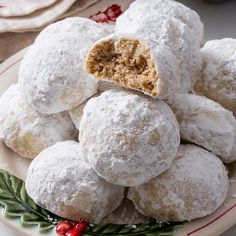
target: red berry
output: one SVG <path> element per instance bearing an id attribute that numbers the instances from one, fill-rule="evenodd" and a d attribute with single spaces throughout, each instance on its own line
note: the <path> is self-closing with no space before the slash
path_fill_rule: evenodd
<path id="1" fill-rule="evenodd" d="M 56 233 L 60 235 L 64 235 L 67 231 L 73 228 L 73 226 L 70 222 L 66 221 L 62 221 L 58 223 L 56 227 Z"/>
<path id="2" fill-rule="evenodd" d="M 77 229 L 78 229 L 83 232 L 86 231 L 89 226 L 89 222 L 86 220 L 82 220 L 80 221 L 76 223 L 75 223 L 74 227 Z"/>
<path id="3" fill-rule="evenodd" d="M 83 231 L 82 233 L 79 229 L 74 228 L 69 230 L 65 233 L 65 235 L 63 236 L 82 236 L 83 235 Z"/>

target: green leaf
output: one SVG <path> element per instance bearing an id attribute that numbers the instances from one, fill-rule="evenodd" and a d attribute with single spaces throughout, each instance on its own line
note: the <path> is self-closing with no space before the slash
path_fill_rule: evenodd
<path id="1" fill-rule="evenodd" d="M 4 170 L 0 170 L 0 205 L 4 208 L 3 213 L 6 217 L 13 218 L 19 218 L 21 226 L 29 226 L 36 225 L 40 232 L 47 231 L 55 227 L 56 223 L 60 220 L 60 218 L 45 210 L 40 207 L 36 204 L 34 202 L 28 195 L 25 189 L 25 185 L 23 181 L 15 176 Z"/>
<path id="2" fill-rule="evenodd" d="M 63 219 L 51 213 L 37 205 L 29 196 L 26 191 L 24 182 L 20 179 L 6 171 L 0 169 L 0 206 L 3 207 L 3 214 L 7 217 L 13 218 L 17 218 L 20 220 L 20 224 L 25 227 L 33 226 L 37 226 L 40 232 L 46 232 L 53 229 L 58 222 Z M 173 236 L 181 227 L 182 223 L 167 223 L 153 222 L 148 224 L 132 225 L 116 225 L 112 224 L 102 225 L 95 225 L 91 226 L 84 236 L 94 236 L 92 235 L 101 236 Z"/>

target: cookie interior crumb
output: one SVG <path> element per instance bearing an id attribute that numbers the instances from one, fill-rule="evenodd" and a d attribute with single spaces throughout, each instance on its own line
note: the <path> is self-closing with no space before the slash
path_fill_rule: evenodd
<path id="1" fill-rule="evenodd" d="M 155 65 L 151 56 L 151 52 L 143 43 L 138 40 L 125 38 L 121 38 L 117 40 L 112 39 L 104 41 L 94 46 L 91 50 L 87 59 L 87 63 L 86 68 L 89 73 L 93 74 L 96 78 L 100 78 L 106 80 L 111 81 L 122 86 L 137 90 L 150 95 L 154 97 L 158 95 L 158 90 L 156 84 L 159 78 L 156 69 Z"/>

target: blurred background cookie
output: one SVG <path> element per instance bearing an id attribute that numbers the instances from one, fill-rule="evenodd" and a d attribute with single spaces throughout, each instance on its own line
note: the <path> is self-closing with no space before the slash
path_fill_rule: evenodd
<path id="1" fill-rule="evenodd" d="M 221 158 L 224 162 L 228 163 L 236 160 L 236 120 L 232 113 L 228 110 L 223 107 L 219 104 L 205 97 L 192 94 L 180 94 L 173 99 L 168 101 L 168 103 L 173 110 L 176 116 L 180 126 L 180 134 L 182 139 L 196 144 L 205 148 Z"/>
<path id="2" fill-rule="evenodd" d="M 201 50 L 202 56 L 202 77 L 200 77 L 194 86 L 194 91 L 198 94 L 203 95 L 219 103 L 226 108 L 232 111 L 236 117 L 236 62 L 236 39 L 228 38 L 224 38 L 226 39 L 208 41 Z"/>

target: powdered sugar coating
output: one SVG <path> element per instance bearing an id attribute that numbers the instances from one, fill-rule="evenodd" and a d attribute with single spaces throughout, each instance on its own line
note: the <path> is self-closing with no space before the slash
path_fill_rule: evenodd
<path id="1" fill-rule="evenodd" d="M 168 103 L 173 110 L 179 122 L 181 138 L 199 145 L 209 150 L 221 158 L 224 162 L 228 163 L 236 160 L 236 120 L 232 113 L 221 106 L 217 103 L 207 98 L 191 94 L 182 94 L 177 96 Z"/>
<path id="2" fill-rule="evenodd" d="M 77 106 L 97 92 L 97 82 L 90 77 L 84 70 L 84 60 L 88 50 L 91 45 L 100 38 L 106 36 L 108 33 L 103 26 L 96 23 L 88 19 L 77 17 L 66 19 L 50 25 L 40 33 L 34 44 L 25 55 L 20 68 L 19 81 L 21 86 L 21 90 L 28 104 L 40 112 L 49 114 L 71 109 Z"/>
<path id="3" fill-rule="evenodd" d="M 128 198 L 131 199 L 139 210 L 149 216 L 161 221 L 181 221 L 190 220 L 208 215 L 212 213 L 222 204 L 226 197 L 229 187 L 229 182 L 226 169 L 220 160 L 216 156 L 209 152 L 194 145 L 181 145 L 178 151 L 177 156 L 173 162 L 171 168 L 161 175 L 153 179 L 148 183 L 135 187 L 129 189 Z"/>
<path id="4" fill-rule="evenodd" d="M 95 95 L 91 97 L 81 104 L 73 109 L 69 110 L 69 113 L 74 124 L 79 131 L 80 120 L 81 121 L 83 113 L 83 110 L 88 101 L 93 97 L 99 96 L 101 93 L 107 90 L 118 88 L 118 86 L 113 83 L 105 81 L 98 81 L 98 91 Z"/>
<path id="5" fill-rule="evenodd" d="M 30 158 L 34 158 L 37 154 L 46 148 L 54 144 L 59 141 L 70 139 L 74 139 L 77 135 L 76 129 L 75 128 L 68 113 L 69 112 L 64 112 L 50 115 L 42 114 L 37 112 L 26 104 L 22 97 L 20 93 L 18 84 L 14 84 L 9 87 L 5 93 L 1 96 L 0 101 L 0 139 L 9 147 L 19 154 L 24 157 Z"/>
<path id="6" fill-rule="evenodd" d="M 204 35 L 204 28 L 203 24 L 200 19 L 199 15 L 193 10 L 182 4 L 176 1 L 168 0 L 162 1 L 164 0 L 137 0 L 130 4 L 129 9 L 123 13 L 123 15 L 117 19 L 116 26 L 116 31 L 118 34 L 133 35 L 140 32 L 141 29 L 139 24 L 143 24 L 143 20 L 149 18 L 155 16 L 156 19 L 161 18 L 172 18 L 183 23 L 187 25 L 192 32 L 192 33 L 200 46 L 202 44 Z M 150 27 L 147 24 L 146 27 Z M 141 14 L 145 12 L 146 10 L 145 14 Z"/>
<path id="7" fill-rule="evenodd" d="M 176 84 L 178 93 L 187 93 L 192 87 L 192 83 L 199 77 L 201 68 L 200 43 L 202 41 L 203 33 L 203 26 L 198 15 L 194 11 L 175 1 L 165 0 L 167 1 L 157 0 L 139 0 L 141 1 L 136 1 L 130 5 L 129 9 L 117 19 L 115 34 L 119 36 L 135 37 L 144 41 L 151 41 L 156 45 L 160 47 L 167 47 L 172 53 L 172 63 L 176 63 L 175 67 L 179 68 L 180 73 L 171 78 L 173 82 L 180 80 L 181 84 Z M 167 70 L 171 70 L 171 68 L 167 68 Z M 157 59 L 157 65 L 158 63 L 158 57 Z"/>
<path id="8" fill-rule="evenodd" d="M 232 111 L 236 117 L 236 39 L 228 38 L 224 38 L 226 39 L 208 41 L 201 50 L 203 63 L 202 76 L 197 82 L 194 87 L 195 92 L 201 95 L 203 95 L 219 103 L 226 108 Z"/>
<path id="9" fill-rule="evenodd" d="M 150 220 L 149 218 L 143 215 L 136 209 L 135 208 L 134 204 L 129 200 L 128 199 L 124 199 L 119 207 L 116 209 L 106 217 L 103 219 L 102 223 L 105 224 L 118 224 L 124 225 L 124 224 L 128 225 L 139 224 L 144 224 L 149 222 Z"/>
<path id="10" fill-rule="evenodd" d="M 62 217 L 73 220 L 77 220 L 81 218 L 87 219 L 92 223 L 99 223 L 103 218 L 117 207 L 119 206 L 124 196 L 124 187 L 112 185 L 106 182 L 96 174 L 90 166 L 85 156 L 79 143 L 72 141 L 66 141 L 64 142 L 59 142 L 40 153 L 32 162 L 28 170 L 26 181 L 26 188 L 27 192 L 37 204 L 50 211 Z"/>
<path id="11" fill-rule="evenodd" d="M 90 164 L 99 175 L 109 182 L 120 185 L 127 186 L 133 186 L 141 184 L 160 174 L 169 168 L 177 151 L 180 141 L 178 124 L 174 115 L 170 108 L 162 100 L 155 100 L 143 95 L 134 93 L 127 90 L 109 90 L 104 92 L 98 97 L 90 99 L 83 110 L 84 113 L 79 128 L 80 132 L 79 139 L 87 154 Z"/>

